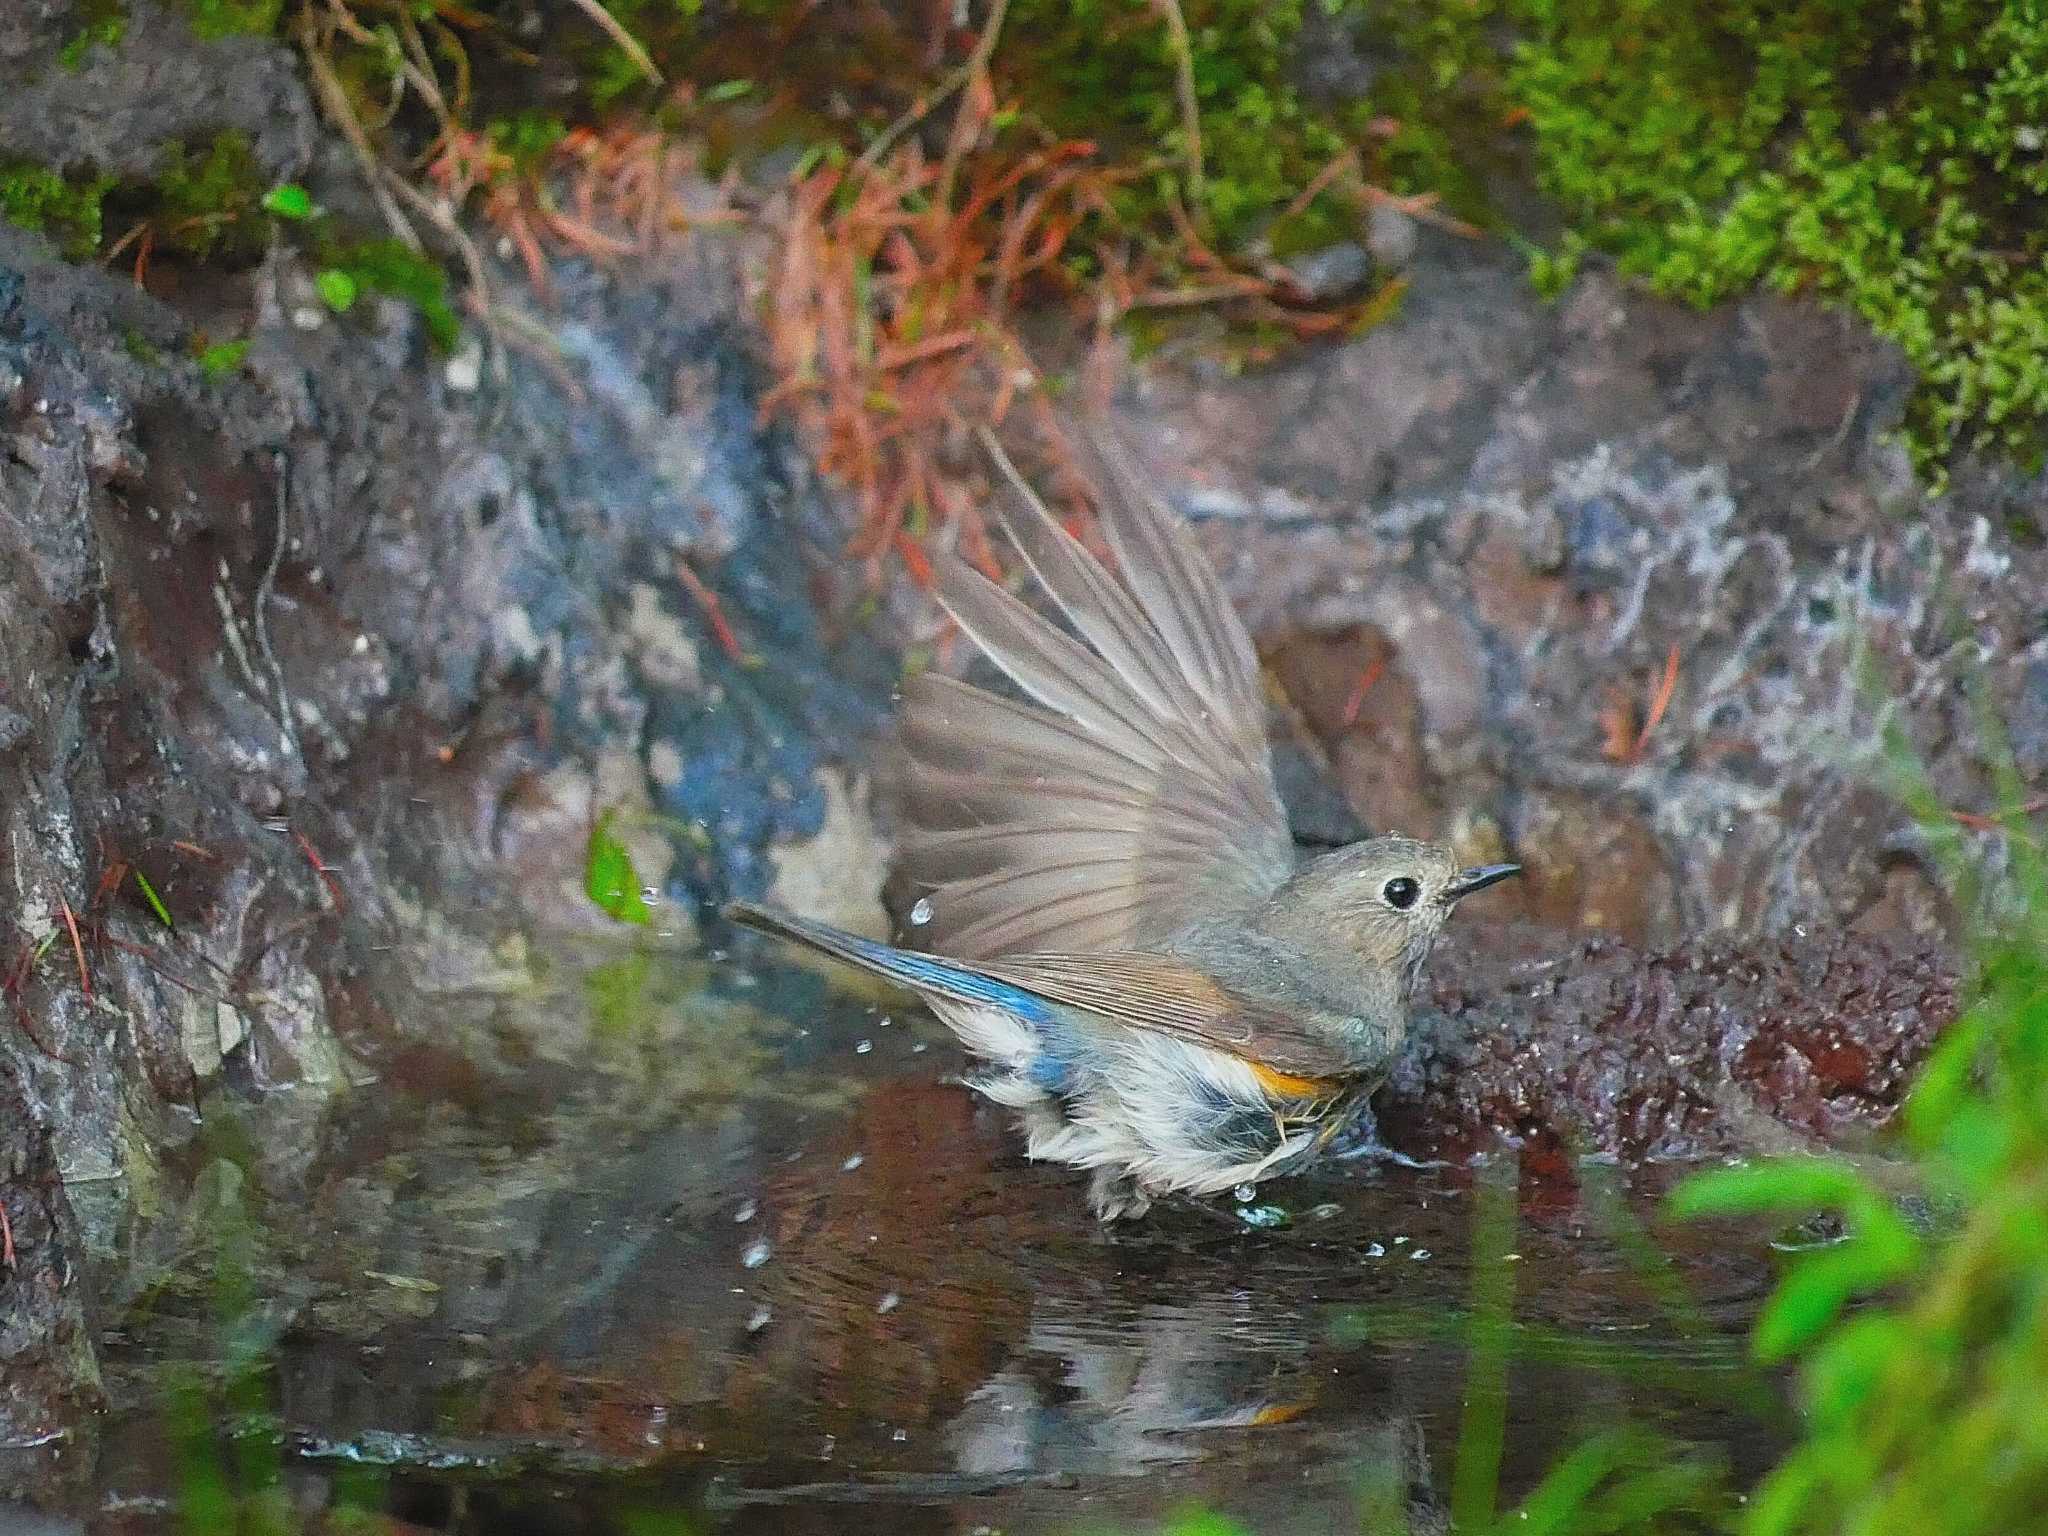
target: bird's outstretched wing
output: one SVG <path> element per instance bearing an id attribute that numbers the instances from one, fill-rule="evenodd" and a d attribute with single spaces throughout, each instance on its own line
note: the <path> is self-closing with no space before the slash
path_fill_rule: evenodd
<path id="1" fill-rule="evenodd" d="M 1253 908 L 1293 871 L 1293 848 L 1272 775 L 1258 667 L 1248 636 L 1198 546 L 1117 445 L 1100 433 L 1080 432 L 1103 492 L 1099 520 L 1118 570 L 1114 577 L 1047 510 L 988 433 L 983 438 L 1015 497 L 1002 523 L 1068 632 L 957 559 L 942 563 L 936 594 L 961 628 L 1029 699 L 1017 702 L 929 672 L 904 690 L 904 869 L 930 916 L 920 935 L 935 950 L 973 960 L 1028 951 L 1134 950 L 1163 939 L 1190 921 Z"/>

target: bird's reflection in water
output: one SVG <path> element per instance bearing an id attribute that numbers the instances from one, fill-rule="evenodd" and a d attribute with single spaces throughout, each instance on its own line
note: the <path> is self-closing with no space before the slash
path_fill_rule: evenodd
<path id="1" fill-rule="evenodd" d="M 1401 1489 L 1417 1531 L 1433 1526 L 1422 1437 L 1370 1347 L 1332 1343 L 1325 1310 L 1342 1292 L 1349 1257 L 1295 1234 L 1267 1234 L 1236 1227 L 1226 1207 L 1202 1212 L 1162 1207 L 1148 1222 L 1105 1238 L 1089 1215 L 1074 1174 L 1017 1162 L 1000 1118 L 955 1087 L 883 1084 L 865 1098 L 848 1139 L 791 1164 L 763 1195 L 777 1256 L 753 1286 L 752 1333 L 738 1342 L 730 1405 L 779 1422 L 816 1416 L 816 1431 L 847 1478 L 871 1478 L 878 1466 L 957 1475 L 961 1489 L 1029 1485 L 1035 1479 L 1117 1480 L 1247 1460 L 1323 1467 L 1348 1487 L 1362 1461 Z"/>

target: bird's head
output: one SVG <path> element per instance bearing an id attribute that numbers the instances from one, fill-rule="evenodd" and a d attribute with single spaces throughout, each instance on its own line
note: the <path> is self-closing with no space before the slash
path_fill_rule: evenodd
<path id="1" fill-rule="evenodd" d="M 1279 889 L 1267 913 L 1265 926 L 1314 933 L 1354 950 L 1370 966 L 1397 978 L 1403 994 L 1411 989 L 1437 935 L 1461 899 L 1520 871 L 1512 862 L 1463 868 L 1447 846 L 1392 836 L 1363 841 L 1315 859 Z"/>

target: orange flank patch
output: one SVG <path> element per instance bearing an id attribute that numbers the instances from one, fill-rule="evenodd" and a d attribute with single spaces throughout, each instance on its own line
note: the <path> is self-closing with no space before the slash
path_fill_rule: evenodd
<path id="1" fill-rule="evenodd" d="M 1303 1416 L 1311 1405 L 1305 1402 L 1287 1402 L 1267 1406 L 1258 1410 L 1250 1422 L 1255 1427 L 1269 1427 L 1293 1422 Z"/>
<path id="2" fill-rule="evenodd" d="M 1286 1073 L 1255 1061 L 1249 1061 L 1248 1065 L 1268 1095 L 1276 1098 L 1311 1099 L 1327 1096 L 1333 1086 L 1329 1080 Z"/>

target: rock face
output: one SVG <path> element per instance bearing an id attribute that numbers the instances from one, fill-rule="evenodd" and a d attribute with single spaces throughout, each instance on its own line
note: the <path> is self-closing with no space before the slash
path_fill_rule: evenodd
<path id="1" fill-rule="evenodd" d="M 1126 426 L 1189 513 L 1208 522 L 1211 548 L 1367 821 L 1414 833 L 1500 832 L 1532 871 L 1511 901 L 1529 918 L 1664 943 L 1698 932 L 1779 933 L 1801 923 L 1932 935 L 1945 919 L 1922 833 L 1884 793 L 1886 731 L 1923 765 L 1941 802 L 1963 813 L 1995 808 L 1970 688 L 2011 721 L 2020 762 L 2039 761 L 2048 554 L 2039 537 L 2044 485 L 1985 469 L 1925 501 L 1887 437 L 1908 380 L 1899 359 L 1844 322 L 1771 298 L 1701 314 L 1647 299 L 1594 272 L 1553 310 L 1526 296 L 1504 256 L 1471 246 L 1434 246 L 1401 315 L 1365 339 L 1224 387 L 1161 372 L 1126 392 Z M 1346 712 L 1355 681 L 1376 678 Z"/>
<path id="2" fill-rule="evenodd" d="M 838 529 L 788 444 L 760 431 L 736 283 L 714 250 L 655 275 L 557 273 L 559 359 L 509 358 L 479 391 L 432 353 L 414 316 L 397 306 L 342 324 L 305 305 L 307 274 L 277 255 L 208 292 L 206 324 L 252 340 L 240 370 L 213 380 L 192 362 L 189 318 L 112 275 L 65 266 L 37 238 L 0 226 L 0 1190 L 16 1242 L 0 1281 L 0 1443 L 49 1447 L 41 1463 L 0 1467 L 0 1493 L 55 1473 L 65 1440 L 43 1432 L 95 1391 L 85 1287 L 111 1312 L 147 1278 L 212 1096 L 256 1094 L 276 1123 L 265 1168 L 287 1190 L 319 1149 L 315 1130 L 327 1101 L 404 1049 L 429 993 L 525 981 L 524 962 L 494 944 L 519 919 L 572 928 L 593 921 L 580 881 L 590 821 L 619 809 L 643 876 L 665 884 L 664 935 L 686 937 L 697 904 L 788 878 L 873 909 L 883 873 L 863 798 L 820 768 L 864 754 L 895 671 L 889 647 L 834 619 L 812 584 L 837 549 Z M 300 91 L 277 49 L 206 52 L 230 76 L 244 62 Z M 286 134 L 274 172 L 309 170 Z M 829 834 L 807 866 L 796 846 Z"/>

